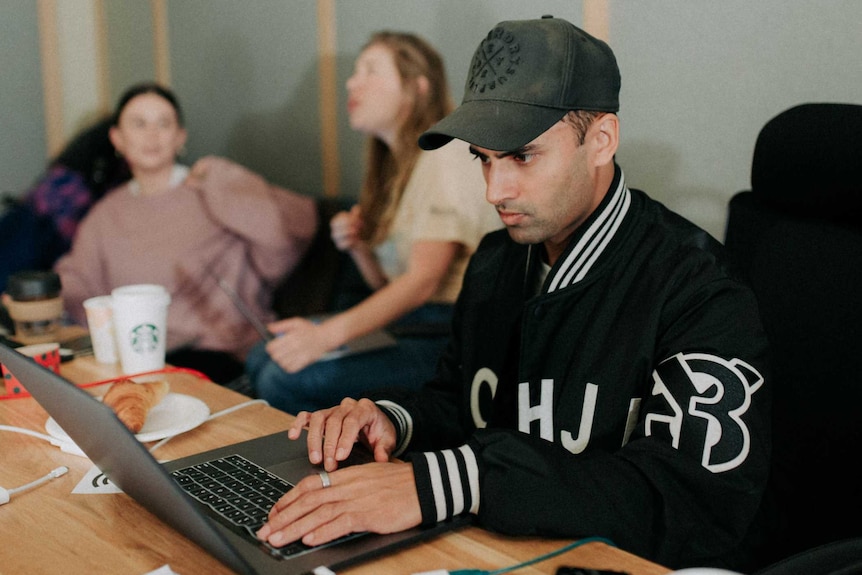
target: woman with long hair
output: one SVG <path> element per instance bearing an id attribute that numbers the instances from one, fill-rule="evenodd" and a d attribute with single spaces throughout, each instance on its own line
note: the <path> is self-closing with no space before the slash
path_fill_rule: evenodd
<path id="1" fill-rule="evenodd" d="M 327 407 L 348 396 L 354 397 L 370 389 L 389 386 L 418 387 L 433 374 L 436 361 L 448 339 L 448 326 L 467 262 L 484 233 L 501 226 L 495 211 L 484 199 L 485 186 L 480 166 L 473 162 L 466 145 L 457 142 L 431 153 L 420 150 L 417 136 L 453 109 L 442 58 L 432 46 L 414 34 L 385 31 L 373 34 L 360 53 L 347 84 L 347 110 L 352 128 L 368 136 L 366 170 L 357 206 L 336 215 L 330 223 L 332 238 L 337 248 L 349 254 L 372 293 L 352 307 L 318 321 L 297 316 L 272 323 L 268 328 L 278 337 L 253 349 L 245 366 L 257 395 L 289 413 Z M 377 351 L 328 359 L 330 353 L 355 338 L 386 326 L 397 336 L 397 345 Z"/>

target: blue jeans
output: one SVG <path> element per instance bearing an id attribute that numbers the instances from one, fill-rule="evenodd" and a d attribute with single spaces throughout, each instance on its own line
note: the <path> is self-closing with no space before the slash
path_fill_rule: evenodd
<path id="1" fill-rule="evenodd" d="M 266 400 L 274 407 L 292 414 L 302 411 L 313 411 L 337 405 L 345 397 L 359 398 L 368 391 L 394 387 L 418 390 L 434 373 L 438 359 L 445 348 L 449 335 L 396 335 L 397 345 L 387 348 L 314 363 L 295 373 L 287 373 L 268 356 L 264 342 L 257 344 L 248 355 L 245 368 L 257 397 Z M 410 325 L 450 324 L 453 307 L 441 304 L 428 304 L 419 308 L 395 324 L 395 332 L 402 328 L 409 332 Z"/>

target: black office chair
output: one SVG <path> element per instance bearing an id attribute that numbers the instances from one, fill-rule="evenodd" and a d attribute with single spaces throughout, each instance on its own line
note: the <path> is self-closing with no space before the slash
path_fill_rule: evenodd
<path id="1" fill-rule="evenodd" d="M 319 198 L 317 202 L 319 222 L 318 231 L 309 248 L 298 265 L 281 280 L 274 290 L 272 307 L 278 317 L 306 316 L 328 312 L 339 311 L 357 303 L 369 295 L 370 291 L 349 255 L 338 251 L 330 236 L 330 220 L 340 211 L 350 209 L 355 200 L 334 198 Z"/>
<path id="2" fill-rule="evenodd" d="M 862 571 L 862 539 L 849 539 L 825 544 L 781 560 L 757 572 L 756 575 L 859 575 Z"/>
<path id="3" fill-rule="evenodd" d="M 824 557 L 813 550 L 816 546 L 848 538 L 862 537 L 862 482 L 854 471 L 862 454 L 862 219 L 862 105 L 815 103 L 793 107 L 772 118 L 759 133 L 753 156 L 751 190 L 739 192 L 730 201 L 725 243 L 748 277 L 757 296 L 772 352 L 774 405 L 772 470 L 763 508 L 768 528 L 756 564 L 759 568 L 810 549 L 812 562 Z M 834 573 L 833 565 L 824 563 L 822 571 L 808 568 L 797 573 Z M 764 571 L 770 575 L 792 571 Z M 860 550 L 858 542 L 850 551 Z"/>

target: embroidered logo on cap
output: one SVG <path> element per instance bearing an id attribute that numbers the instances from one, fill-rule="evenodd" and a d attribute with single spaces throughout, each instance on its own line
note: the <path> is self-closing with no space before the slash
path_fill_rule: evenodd
<path id="1" fill-rule="evenodd" d="M 514 35 L 499 26 L 490 31 L 475 53 L 471 66 L 471 73 L 468 88 L 473 94 L 482 94 L 505 84 L 516 72 L 521 63 L 521 48 Z"/>

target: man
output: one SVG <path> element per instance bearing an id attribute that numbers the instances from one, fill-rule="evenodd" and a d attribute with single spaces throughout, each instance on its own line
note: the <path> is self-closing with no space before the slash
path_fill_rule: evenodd
<path id="1" fill-rule="evenodd" d="M 420 145 L 431 150 L 455 138 L 466 140 L 481 163 L 487 184 L 486 199 L 496 207 L 507 230 L 488 234 L 472 259 L 457 305 L 452 337 L 435 378 L 418 394 L 343 401 L 340 406 L 312 414 L 300 413 L 289 435 L 293 438 L 307 425 L 310 459 L 330 472 L 303 480 L 277 504 L 259 535 L 277 546 L 298 538 L 316 545 L 352 531 L 391 532 L 472 512 L 482 526 L 505 533 L 569 537 L 604 536 L 627 550 L 674 568 L 696 565 L 733 567 L 766 483 L 769 444 L 766 345 L 753 294 L 728 273 L 721 246 L 705 232 L 627 185 L 614 159 L 619 140 L 618 97 L 620 82 L 616 60 L 608 46 L 561 19 L 500 22 L 484 39 L 474 55 L 462 105 L 421 137 Z M 373 448 L 376 463 L 336 470 L 358 439 Z M 388 462 L 401 454 L 408 463 Z"/>

